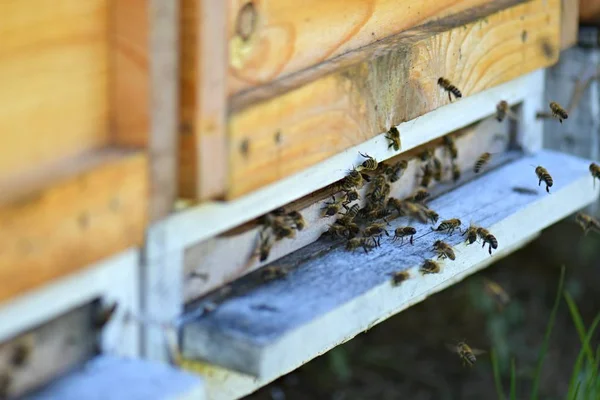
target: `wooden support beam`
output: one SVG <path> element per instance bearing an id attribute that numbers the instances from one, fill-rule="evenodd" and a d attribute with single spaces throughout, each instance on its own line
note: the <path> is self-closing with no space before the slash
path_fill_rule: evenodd
<path id="1" fill-rule="evenodd" d="M 438 77 L 446 77 L 458 87 L 466 97 L 532 71 L 555 63 L 558 58 L 560 43 L 560 0 L 535 0 L 500 11 L 480 20 L 439 33 L 440 27 L 436 25 L 427 25 L 417 32 L 377 44 L 365 50 L 378 57 L 325 76 L 276 97 L 258 103 L 243 101 L 244 108 L 235 105 L 228 126 L 229 181 L 228 198 L 233 199 L 292 175 L 386 131 L 392 126 L 418 117 L 448 103 L 447 94 L 437 84 Z M 384 54 L 379 53 L 376 46 L 381 46 Z"/>
<path id="2" fill-rule="evenodd" d="M 258 286 L 236 295 L 237 286 L 233 285 L 231 296 L 222 301 L 214 311 L 198 316 L 204 305 L 201 301 L 196 310 L 190 310 L 190 319 L 184 319 L 182 330 L 183 356 L 188 359 L 203 360 L 251 375 L 263 381 L 282 375 L 434 293 L 457 282 L 477 270 L 479 265 L 507 253 L 541 230 L 597 199 L 600 187 L 595 187 L 588 170 L 589 161 L 550 151 L 541 151 L 498 168 L 430 202 L 429 206 L 440 214 L 440 219 L 460 218 L 465 229 L 470 222 L 485 227 L 498 239 L 498 249 L 491 255 L 477 243 L 467 246 L 459 232 L 452 235 L 432 231 L 429 224 L 411 223 L 417 230 L 414 245 L 394 243 L 384 237 L 380 247 L 366 254 L 360 249 L 352 254 L 345 250 L 343 241 L 322 239 L 274 263 L 288 269 L 287 277 L 263 284 L 258 271 L 239 282 L 239 288 L 245 288 L 252 282 Z M 421 276 L 419 269 L 425 259 L 436 257 L 431 248 L 434 240 L 443 239 L 455 249 L 456 261 L 440 260 L 441 272 Z M 554 183 L 549 194 L 540 186 L 532 165 L 543 165 L 553 175 Z M 408 271 L 411 277 L 397 288 L 391 285 L 390 274 L 397 271 Z M 405 217 L 390 221 L 389 231 L 409 223 Z M 536 190 L 534 195 L 515 192 L 512 187 L 524 187 Z"/>
<path id="3" fill-rule="evenodd" d="M 0 303 L 65 275 L 76 271 L 130 247 L 141 245 L 144 238 L 147 216 L 148 187 L 147 178 L 147 157 L 143 154 L 110 150 L 92 153 L 66 162 L 42 176 L 36 174 L 0 184 L 0 192 L 7 195 L 0 197 L 0 279 L 5 283 L 0 290 Z"/>
<path id="4" fill-rule="evenodd" d="M 166 399 L 175 400 L 205 400 L 204 386 L 201 378 L 162 364 L 132 359 L 124 359 L 106 356 L 99 356 L 88 363 L 80 370 L 74 372 L 54 382 L 39 392 L 26 397 L 27 400 L 78 400 L 99 397 L 115 400 L 162 400 Z"/>
<path id="5" fill-rule="evenodd" d="M 580 0 L 561 0 L 561 42 L 560 49 L 564 50 L 577 44 L 579 25 L 579 6 Z"/>

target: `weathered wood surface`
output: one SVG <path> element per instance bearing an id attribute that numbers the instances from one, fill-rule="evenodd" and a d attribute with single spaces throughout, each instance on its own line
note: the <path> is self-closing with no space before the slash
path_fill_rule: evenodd
<path id="1" fill-rule="evenodd" d="M 223 302 L 212 312 L 185 322 L 182 328 L 184 358 L 204 360 L 262 378 L 277 376 L 298 366 L 396 313 L 472 273 L 475 265 L 491 258 L 487 251 L 477 244 L 466 246 L 460 234 L 449 235 L 432 232 L 429 225 L 413 223 L 417 230 L 414 246 L 382 240 L 381 247 L 367 254 L 360 251 L 347 253 L 340 242 L 321 240 L 274 263 L 291 269 L 286 279 L 270 282 L 237 297 L 233 286 L 233 296 Z M 600 188 L 594 188 L 588 169 L 588 161 L 559 153 L 545 151 L 518 160 L 492 171 L 432 201 L 429 206 L 438 211 L 442 219 L 461 218 L 465 228 L 471 221 L 487 228 L 496 236 L 499 246 L 495 257 L 555 222 L 595 200 Z M 417 270 L 425 258 L 433 258 L 432 242 L 440 238 L 455 247 L 457 261 L 444 261 L 441 273 L 421 276 Z M 544 165 L 555 179 L 550 195 L 539 187 L 532 165 Z M 391 287 L 389 273 L 399 270 L 410 270 L 411 278 L 398 287 Z M 524 195 L 512 191 L 513 185 L 538 189 L 536 195 Z M 390 230 L 408 223 L 403 217 L 391 222 Z M 260 279 L 258 273 L 248 276 L 247 280 Z"/>
<path id="2" fill-rule="evenodd" d="M 321 63 L 335 59 L 391 36 L 425 26 L 422 30 L 433 29 L 432 25 L 458 26 L 466 22 L 465 18 L 478 14 L 484 16 L 496 10 L 516 4 L 521 1 L 464 0 L 460 1 L 440 0 L 311 0 L 300 3 L 293 1 L 269 1 L 251 2 L 244 0 L 230 0 L 228 14 L 229 21 L 228 40 L 231 57 L 229 62 L 228 91 L 229 95 L 277 80 Z"/>
<path id="3" fill-rule="evenodd" d="M 561 0 L 561 50 L 564 50 L 577 44 L 579 24 L 579 6 L 580 0 Z"/>
<path id="4" fill-rule="evenodd" d="M 600 25 L 600 3 L 596 0 L 579 0 L 579 18 L 581 22 L 588 24 Z"/>
<path id="5" fill-rule="evenodd" d="M 130 247 L 139 245 L 143 242 L 147 218 L 148 187 L 147 160 L 145 154 L 114 151 L 104 151 L 70 161 L 44 176 L 22 177 L 20 181 L 0 185 L 5 196 L 0 200 L 0 278 L 4 283 L 0 291 L 0 302 L 30 290 Z"/>
<path id="6" fill-rule="evenodd" d="M 233 199 L 301 171 L 386 131 L 392 126 L 418 117 L 448 103 L 448 95 L 436 84 L 439 77 L 446 77 L 468 96 L 556 62 L 560 46 L 560 0 L 535 0 L 493 14 L 484 19 L 419 40 L 411 36 L 404 41 L 400 40 L 379 57 L 336 72 L 272 99 L 252 105 L 231 115 L 229 121 L 229 183 L 227 198 Z"/>
<path id="7" fill-rule="evenodd" d="M 160 243 L 166 253 L 174 254 L 201 241 L 222 233 L 267 212 L 310 194 L 343 178 L 349 168 L 361 159 L 357 152 L 367 153 L 381 161 L 393 157 L 396 153 L 387 149 L 388 142 L 382 134 L 361 144 L 342 152 L 299 173 L 235 200 L 224 202 L 207 202 L 184 210 L 154 224 L 149 229 L 149 242 Z M 501 100 L 505 100 L 512 104 L 520 103 L 527 98 L 537 98 L 543 87 L 543 72 L 537 71 L 437 109 L 430 113 L 399 125 L 402 138 L 402 152 L 407 151 L 451 132 L 469 125 L 494 113 L 497 103 Z M 523 133 L 531 132 L 526 128 Z"/>
<path id="8" fill-rule="evenodd" d="M 223 196 L 227 180 L 227 128 L 226 124 L 227 110 L 227 69 L 229 53 L 227 43 L 227 12 L 228 2 L 223 0 L 182 0 L 180 18 L 180 127 L 179 150 L 180 154 L 179 167 L 179 196 L 197 199 L 206 199 Z"/>
<path id="9" fill-rule="evenodd" d="M 107 356 L 99 356 L 89 362 L 82 368 L 54 382 L 42 390 L 24 398 L 28 400 L 71 400 L 92 399 L 131 400 L 202 400 L 206 398 L 201 378 L 165 365 L 141 360 L 119 358 Z"/>
<path id="10" fill-rule="evenodd" d="M 109 81 L 108 0 L 70 0 L 31 2 L 19 0 L 0 1 L 0 13 L 2 20 L 0 27 L 0 91 L 0 148 L 2 152 L 0 159 L 0 178 L 34 170 L 42 173 L 55 162 L 87 151 L 107 143 L 109 138 Z"/>
<path id="11" fill-rule="evenodd" d="M 93 357 L 96 347 L 96 336 L 91 325 L 94 307 L 90 304 L 86 304 L 70 311 L 52 320 L 25 332 L 0 344 L 0 374 L 3 379 L 8 378 L 10 382 L 8 386 L 8 393 L 9 397 L 15 397 L 39 387 L 80 365 Z M 21 365 L 14 365 L 13 359 L 21 346 L 30 349 L 27 356 Z M 2 321 L 2 322 L 10 325 L 11 321 Z"/>
<path id="12" fill-rule="evenodd" d="M 292 240 L 286 239 L 275 243 L 267 260 L 261 263 L 257 257 L 252 257 L 258 242 L 260 227 L 254 224 L 231 231 L 207 240 L 186 249 L 184 261 L 185 273 L 185 297 L 186 303 L 214 289 L 264 265 L 272 262 L 317 240 L 336 218 L 322 218 L 322 208 L 326 202 L 331 201 L 331 194 L 338 192 L 335 185 L 290 204 L 286 208 L 300 211 L 308 225 L 303 231 L 297 233 L 297 237 Z M 501 153 L 506 150 L 510 142 L 508 120 L 499 123 L 494 116 L 454 133 L 459 156 L 456 162 L 462 170 L 461 180 L 458 184 L 463 183 L 474 175 L 472 168 L 480 154 L 484 152 Z M 386 161 L 391 164 L 402 159 L 411 160 L 407 169 L 400 180 L 392 184 L 391 197 L 404 198 L 413 193 L 420 183 L 421 169 L 422 163 L 415 157 L 425 148 L 421 147 Z M 449 158 L 440 139 L 424 145 L 429 148 L 437 148 L 436 154 L 444 164 L 445 171 L 444 184 L 430 187 L 430 193 L 434 194 L 450 190 L 453 186 L 451 178 Z M 364 205 L 364 198 L 368 185 L 360 191 L 362 201 L 356 204 Z"/>

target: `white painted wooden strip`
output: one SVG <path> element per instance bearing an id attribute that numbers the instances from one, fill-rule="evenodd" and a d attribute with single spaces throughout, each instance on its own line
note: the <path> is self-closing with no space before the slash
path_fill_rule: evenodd
<path id="1" fill-rule="evenodd" d="M 179 250 L 239 225 L 283 205 L 307 195 L 340 179 L 346 174 L 347 170 L 360 160 L 359 152 L 367 153 L 382 161 L 398 154 L 388 148 L 384 133 L 359 145 L 342 152 L 331 158 L 303 171 L 236 200 L 225 202 L 209 202 L 175 214 L 151 226 L 149 230 L 149 241 L 152 241 L 152 236 L 165 234 L 164 250 L 168 252 Z M 455 130 L 459 129 L 494 113 L 497 104 L 501 99 L 513 104 L 521 102 L 529 95 L 537 95 L 539 91 L 539 76 L 544 72 L 540 70 L 437 109 L 425 115 L 399 125 L 402 141 L 402 152 L 409 150 Z M 154 252 L 151 248 L 149 254 L 150 258 Z"/>
<path id="2" fill-rule="evenodd" d="M 457 233 L 451 236 L 432 232 L 429 225 L 413 223 L 417 230 L 414 247 L 407 243 L 402 246 L 385 239 L 379 248 L 365 255 L 361 250 L 350 253 L 326 240 L 320 240 L 278 261 L 276 265 L 295 266 L 287 278 L 265 284 L 247 294 L 226 300 L 214 311 L 203 317 L 188 321 L 182 328 L 184 357 L 204 360 L 264 379 L 282 374 L 317 356 L 403 309 L 451 284 L 473 271 L 477 265 L 490 259 L 487 250 L 476 244 L 467 246 L 463 243 L 464 238 Z M 538 154 L 520 159 L 486 174 L 432 201 L 430 206 L 440 214 L 441 219 L 460 218 L 465 226 L 471 222 L 488 228 L 499 241 L 498 255 L 548 226 L 590 203 L 597 197 L 599 188 L 594 188 L 587 161 L 559 153 L 543 151 Z M 441 274 L 422 276 L 416 271 L 424 259 L 433 257 L 432 242 L 441 238 L 456 247 L 457 261 L 444 261 Z M 540 188 L 535 196 L 512 192 L 512 186 L 538 188 L 534 167 L 544 165 L 555 179 L 550 195 Z M 397 288 L 391 286 L 388 274 L 398 270 L 410 270 L 412 278 Z M 408 223 L 403 217 L 391 222 L 390 230 Z M 325 255 L 310 257 L 321 252 Z"/>
<path id="3" fill-rule="evenodd" d="M 140 329 L 138 324 L 125 318 L 127 311 L 139 314 L 140 298 L 140 267 L 139 250 L 132 249 L 58 280 L 0 305 L 0 342 L 26 330 L 48 321 L 76 307 L 98 298 L 108 303 L 118 301 L 118 309 L 103 331 L 103 350 L 112 354 L 124 356 L 138 356 L 140 352 Z"/>
<path id="4" fill-rule="evenodd" d="M 251 376 L 216 366 L 205 367 L 207 372 L 203 375 L 206 389 L 207 397 L 212 400 L 231 400 L 241 398 L 255 391 L 312 359 L 312 357 L 302 360 L 298 365 L 289 365 L 286 370 L 281 370 L 277 375 L 260 378 L 256 378 Z M 458 275 L 436 287 L 436 292 L 444 289 L 454 284 L 472 274 L 484 268 L 524 246 L 540 235 L 536 234 L 510 247 L 504 249 L 493 257 L 487 259 Z M 424 300 L 426 298 L 411 298 L 411 303 L 407 304 L 404 309 L 408 308 Z M 432 295 L 433 291 L 427 294 Z"/>
<path id="5" fill-rule="evenodd" d="M 107 356 L 101 356 L 90 361 L 82 368 L 52 383 L 47 387 L 36 393 L 26 397 L 27 400 L 180 400 L 202 400 L 206 398 L 203 383 L 199 377 L 163 364 L 131 359 L 123 359 Z"/>

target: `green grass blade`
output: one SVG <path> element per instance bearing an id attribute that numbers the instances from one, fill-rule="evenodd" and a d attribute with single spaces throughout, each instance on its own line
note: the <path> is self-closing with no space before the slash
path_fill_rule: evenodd
<path id="1" fill-rule="evenodd" d="M 515 361 L 513 357 L 511 360 L 511 371 L 510 392 L 510 400 L 515 400 L 517 399 L 516 394 L 516 372 Z"/>
<path id="2" fill-rule="evenodd" d="M 505 400 L 505 396 L 504 396 L 500 373 L 499 363 L 495 349 L 491 349 L 490 356 L 492 364 L 495 385 L 498 397 L 498 400 Z"/>
<path id="3" fill-rule="evenodd" d="M 563 290 L 565 271 L 565 267 L 562 265 L 556 298 L 550 317 L 546 330 L 543 343 L 539 353 L 538 360 L 534 376 L 534 380 L 532 385 L 531 398 L 533 400 L 537 400 L 539 391 L 539 387 L 544 359 L 548 350 L 551 335 L 560 303 L 561 297 Z"/>
<path id="4" fill-rule="evenodd" d="M 571 400 L 577 400 L 577 398 L 579 393 L 581 382 L 582 381 L 578 381 L 578 382 L 573 395 L 574 396 L 568 398 Z"/>
<path id="5" fill-rule="evenodd" d="M 600 322 L 600 312 L 595 318 L 590 327 L 584 339 L 584 342 L 574 365 L 569 385 L 569 399 L 576 399 L 576 397 L 573 397 L 576 390 L 578 391 L 581 381 L 578 376 L 580 376 L 584 358 L 586 355 L 586 347 L 589 347 L 589 343 L 594 335 L 597 327 Z M 594 369 L 590 378 L 587 379 L 596 379 L 597 374 L 595 366 L 593 362 L 589 366 Z"/>
<path id="6" fill-rule="evenodd" d="M 586 335 L 586 329 L 584 324 L 580 313 L 577 306 L 572 298 L 569 293 L 565 291 L 564 296 L 570 312 L 581 342 L 585 346 L 584 350 L 588 358 L 590 365 L 594 362 L 594 354 L 592 349 L 589 343 L 584 344 Z"/>

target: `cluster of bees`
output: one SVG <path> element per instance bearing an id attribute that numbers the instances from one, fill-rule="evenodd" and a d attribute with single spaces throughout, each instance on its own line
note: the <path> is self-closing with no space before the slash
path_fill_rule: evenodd
<path id="1" fill-rule="evenodd" d="M 259 221 L 262 226 L 259 236 L 259 243 L 253 256 L 257 256 L 261 262 L 266 261 L 275 242 L 287 238 L 292 239 L 296 237 L 296 231 L 302 231 L 307 225 L 302 215 L 297 211 L 293 211 L 287 212 L 284 208 L 280 208 L 263 216 Z"/>

